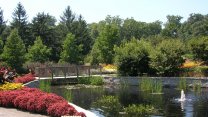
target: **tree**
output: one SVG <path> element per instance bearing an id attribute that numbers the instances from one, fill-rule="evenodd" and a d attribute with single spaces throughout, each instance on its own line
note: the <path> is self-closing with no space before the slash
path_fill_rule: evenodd
<path id="1" fill-rule="evenodd" d="M 4 21 L 3 10 L 1 8 L 0 6 L 0 35 L 1 37 L 4 30 L 6 27 L 6 21 Z"/>
<path id="2" fill-rule="evenodd" d="M 76 40 L 74 35 L 72 33 L 68 33 L 70 34 L 67 34 L 66 38 L 63 43 L 63 51 L 61 53 L 61 57 L 60 62 L 68 62 L 72 64 L 78 64 L 80 61 L 82 57 L 80 52 L 82 51 L 82 47 L 81 45 L 77 46 L 76 44 Z"/>
<path id="3" fill-rule="evenodd" d="M 61 15 L 60 27 L 59 28 L 63 30 L 61 30 L 62 36 L 62 38 L 65 38 L 66 36 L 66 34 L 71 33 L 74 35 L 75 35 L 76 41 L 77 46 L 82 45 L 83 45 L 83 48 L 81 52 L 83 56 L 87 55 L 89 52 L 91 50 L 93 41 L 91 37 L 90 36 L 89 30 L 86 21 L 81 17 L 83 16 L 79 15 L 78 18 L 76 18 L 76 14 L 72 13 L 72 12 L 69 5 L 63 13 L 62 17 Z"/>
<path id="4" fill-rule="evenodd" d="M 26 13 L 26 11 L 21 3 L 19 2 L 17 5 L 16 9 L 14 10 L 12 18 L 13 18 L 13 21 L 11 23 L 11 27 L 12 29 L 16 28 L 18 31 L 19 36 L 20 36 L 24 43 L 26 47 L 26 50 L 28 46 L 32 44 L 34 40 L 32 40 L 31 35 L 31 34 L 28 23 L 27 19 L 28 17 Z"/>
<path id="5" fill-rule="evenodd" d="M 40 37 L 37 37 L 35 41 L 33 46 L 29 47 L 27 57 L 29 61 L 34 62 L 38 62 L 43 63 L 49 60 L 49 57 L 51 53 L 51 49 L 46 46 L 42 43 L 42 41 Z"/>
<path id="6" fill-rule="evenodd" d="M 32 23 L 32 28 L 33 36 L 36 37 L 40 36 L 40 37 L 42 40 L 43 44 L 52 49 L 51 51 L 52 53 L 50 57 L 50 60 L 57 62 L 60 58 L 61 47 L 61 43 L 58 37 L 56 29 L 56 24 L 55 26 L 56 19 L 52 16 L 43 12 L 44 13 L 38 13 L 36 17 L 33 18 Z"/>
<path id="7" fill-rule="evenodd" d="M 208 17 L 207 15 L 197 14 L 190 14 L 190 15 L 186 22 L 183 23 L 181 27 L 180 32 L 181 38 L 185 39 L 189 39 L 194 37 L 207 36 L 208 36 Z"/>
<path id="8" fill-rule="evenodd" d="M 99 35 L 95 41 L 95 45 L 94 43 L 92 50 L 90 54 L 92 54 L 89 56 L 92 56 L 90 61 L 91 61 L 92 64 L 103 63 L 113 63 L 114 53 L 115 53 L 113 49 L 116 44 L 117 46 L 120 42 L 119 37 L 119 31 L 117 26 L 112 24 L 110 25 L 106 25 L 102 31 L 101 31 Z M 97 63 L 93 63 L 93 61 L 95 62 Z M 93 56 L 98 55 L 95 57 Z M 95 59 L 97 60 L 92 60 Z"/>
<path id="9" fill-rule="evenodd" d="M 150 75 L 152 71 L 150 68 L 149 64 L 150 60 L 149 56 L 151 49 L 152 51 L 151 44 L 147 42 L 146 42 L 143 40 L 138 40 L 134 38 L 133 37 L 130 41 L 123 43 L 118 47 L 115 48 L 115 62 L 118 67 L 118 71 L 120 75 L 125 76 L 136 76 L 141 75 L 144 73 L 150 73 Z"/>
<path id="10" fill-rule="evenodd" d="M 197 60 L 204 61 L 207 65 L 208 61 L 208 36 L 204 37 L 200 37 L 191 39 L 188 43 L 189 43 L 189 46 L 193 55 L 195 60 Z"/>
<path id="11" fill-rule="evenodd" d="M 155 50 L 151 51 L 151 52 L 150 56 L 151 60 L 150 64 L 153 69 L 156 69 L 158 74 L 163 75 L 170 76 L 175 74 L 179 69 L 179 68 L 184 62 L 183 56 L 185 52 L 185 48 L 183 43 L 178 39 L 168 39 L 164 40 L 160 43 L 157 46 Z"/>
<path id="12" fill-rule="evenodd" d="M 5 61 L 10 67 L 14 68 L 18 71 L 20 71 L 24 62 L 25 62 L 25 55 L 26 51 L 25 50 L 25 46 L 23 42 L 18 34 L 18 30 L 17 29 L 13 29 L 11 33 L 7 39 L 6 43 L 4 47 L 3 52 L 1 56 L 3 61 Z"/>
<path id="13" fill-rule="evenodd" d="M 166 22 L 165 27 L 162 31 L 163 32 L 161 32 L 163 36 L 166 36 L 172 38 L 177 38 L 179 35 L 179 30 L 181 26 L 181 21 L 182 17 L 180 16 L 168 15 L 167 18 L 168 21 Z"/>

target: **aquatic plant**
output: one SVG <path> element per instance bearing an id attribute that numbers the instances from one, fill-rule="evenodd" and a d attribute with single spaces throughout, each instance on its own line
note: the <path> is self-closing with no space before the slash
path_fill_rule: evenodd
<path id="1" fill-rule="evenodd" d="M 126 116 L 133 117 L 144 117 L 144 116 L 152 114 L 156 112 L 156 109 L 151 105 L 145 105 L 141 104 L 137 105 L 133 104 L 132 105 L 128 105 L 130 106 L 124 108 L 124 112 L 128 115 Z"/>
<path id="2" fill-rule="evenodd" d="M 51 81 L 49 80 L 39 80 L 39 86 L 40 90 L 44 91 L 45 92 L 51 92 Z"/>
<path id="3" fill-rule="evenodd" d="M 72 94 L 71 90 L 65 90 L 64 93 L 63 97 L 68 101 L 71 102 L 73 97 L 72 98 Z"/>
<path id="4" fill-rule="evenodd" d="M 118 117 L 119 112 L 122 108 L 122 107 L 119 101 L 118 97 L 114 96 L 103 96 L 99 99 L 94 103 L 93 102 L 93 106 L 94 106 L 101 109 L 101 110 L 105 110 L 100 112 L 105 112 L 103 113 L 107 116 L 112 116 L 112 115 L 116 117 L 117 115 Z"/>
<path id="5" fill-rule="evenodd" d="M 140 85 L 140 90 L 143 91 L 150 91 L 152 93 L 161 93 L 162 91 L 162 81 L 161 80 L 149 78 L 145 77 L 146 78 L 142 78 L 142 80 L 140 82 L 139 87 Z"/>
<path id="6" fill-rule="evenodd" d="M 179 80 L 178 89 L 181 90 L 183 89 L 184 90 L 188 89 L 187 88 L 186 79 L 181 77 Z"/>
<path id="7" fill-rule="evenodd" d="M 202 85 L 201 81 L 196 80 L 196 81 L 193 82 L 193 89 L 194 91 L 199 93 L 201 90 Z"/>
<path id="8" fill-rule="evenodd" d="M 93 85 L 103 85 L 104 84 L 103 79 L 102 77 L 98 76 L 91 76 L 89 77 L 79 77 L 78 80 L 79 85 L 80 84 Z"/>
<path id="9" fill-rule="evenodd" d="M 141 92 L 142 91 L 151 91 L 153 87 L 153 83 L 152 79 L 145 77 L 143 78 L 142 78 L 139 84 Z"/>

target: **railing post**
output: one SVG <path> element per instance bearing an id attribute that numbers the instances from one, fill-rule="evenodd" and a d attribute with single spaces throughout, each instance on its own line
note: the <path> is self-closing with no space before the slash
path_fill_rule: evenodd
<path id="1" fill-rule="evenodd" d="M 79 77 L 79 72 L 78 65 L 76 65 L 77 78 Z"/>

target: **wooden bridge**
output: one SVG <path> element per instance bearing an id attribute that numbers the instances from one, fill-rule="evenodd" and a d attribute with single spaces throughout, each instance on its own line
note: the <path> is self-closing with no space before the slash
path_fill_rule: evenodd
<path id="1" fill-rule="evenodd" d="M 100 66 L 96 66 L 78 65 L 74 65 L 68 64 L 62 65 L 58 64 L 54 64 L 52 65 L 44 65 L 33 67 L 35 68 L 35 72 L 39 79 L 51 79 L 52 84 L 76 84 L 78 81 L 78 77 L 86 77 L 97 74 L 101 75 L 102 73 L 102 67 Z"/>

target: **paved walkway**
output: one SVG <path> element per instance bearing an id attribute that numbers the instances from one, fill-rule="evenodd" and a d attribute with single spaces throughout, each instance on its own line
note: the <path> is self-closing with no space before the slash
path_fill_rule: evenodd
<path id="1" fill-rule="evenodd" d="M 50 116 L 43 115 L 32 113 L 26 111 L 22 111 L 14 108 L 6 108 L 0 107 L 0 117 L 48 117 Z"/>

